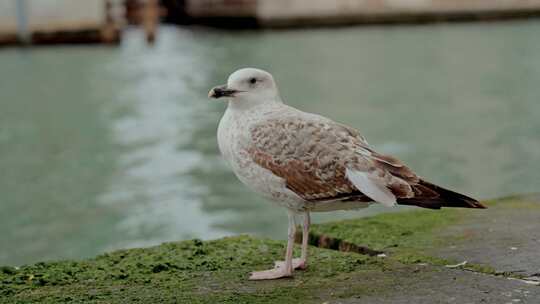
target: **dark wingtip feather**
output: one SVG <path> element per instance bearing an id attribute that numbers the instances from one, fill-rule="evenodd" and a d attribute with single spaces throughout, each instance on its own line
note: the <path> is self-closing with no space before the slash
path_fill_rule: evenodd
<path id="1" fill-rule="evenodd" d="M 442 207 L 473 208 L 482 209 L 486 209 L 487 207 L 475 199 L 467 196 L 441 187 L 422 180 L 420 180 L 419 184 L 438 194 L 438 198 L 428 197 L 424 198 L 420 197 L 416 197 L 403 199 L 398 199 L 398 204 L 407 205 L 413 205 L 425 208 L 435 209 L 439 209 Z"/>
<path id="2" fill-rule="evenodd" d="M 430 183 L 422 180 L 421 184 L 428 187 L 439 194 L 442 201 L 442 207 L 458 207 L 471 208 L 486 209 L 487 207 L 479 202 L 479 201 L 475 199 L 459 193 L 452 191 Z"/>

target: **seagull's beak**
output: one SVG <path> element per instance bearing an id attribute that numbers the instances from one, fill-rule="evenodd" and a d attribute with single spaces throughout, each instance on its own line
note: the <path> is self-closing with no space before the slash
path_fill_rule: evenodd
<path id="1" fill-rule="evenodd" d="M 221 86 L 218 86 L 211 89 L 208 94 L 208 97 L 217 99 L 223 97 L 234 97 L 234 94 L 238 92 L 237 90 L 227 88 L 226 84 Z"/>

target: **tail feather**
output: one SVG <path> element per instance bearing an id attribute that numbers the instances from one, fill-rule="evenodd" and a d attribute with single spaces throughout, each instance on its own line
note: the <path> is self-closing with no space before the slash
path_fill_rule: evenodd
<path id="1" fill-rule="evenodd" d="M 418 184 L 429 189 L 431 194 L 434 192 L 437 196 L 430 195 L 426 197 L 417 196 L 410 198 L 401 198 L 397 200 L 397 203 L 401 205 L 412 205 L 425 208 L 435 209 L 439 209 L 443 207 L 479 208 L 487 208 L 475 199 L 453 191 L 441 187 L 422 180 Z"/>

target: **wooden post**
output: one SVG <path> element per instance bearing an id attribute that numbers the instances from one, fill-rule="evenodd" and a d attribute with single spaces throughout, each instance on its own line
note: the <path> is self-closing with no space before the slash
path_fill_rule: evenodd
<path id="1" fill-rule="evenodd" d="M 109 44 L 118 43 L 120 40 L 120 32 L 118 28 L 118 25 L 113 14 L 113 4 L 110 0 L 106 0 L 105 3 L 106 16 L 105 25 L 101 29 L 101 42 Z"/>
<path id="2" fill-rule="evenodd" d="M 142 24 L 146 34 L 146 39 L 149 44 L 153 44 L 155 41 L 157 28 L 159 20 L 160 13 L 158 0 L 146 0 L 144 6 L 143 13 L 143 17 Z"/>
<path id="3" fill-rule="evenodd" d="M 14 0 L 16 4 L 17 26 L 17 36 L 20 42 L 24 44 L 30 44 L 31 40 L 28 24 L 28 16 L 27 11 L 28 8 L 26 0 Z"/>

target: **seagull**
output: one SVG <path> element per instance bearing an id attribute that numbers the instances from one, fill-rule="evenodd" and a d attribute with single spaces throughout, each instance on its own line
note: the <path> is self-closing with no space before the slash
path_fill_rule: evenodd
<path id="1" fill-rule="evenodd" d="M 217 99 L 224 98 L 228 101 L 228 106 L 218 126 L 217 135 L 219 150 L 239 180 L 254 191 L 288 210 L 288 239 L 284 261 L 276 261 L 271 270 L 252 272 L 249 279 L 254 280 L 275 279 L 292 276 L 294 269 L 305 269 L 307 265 L 307 255 L 310 220 L 310 213 L 364 208 L 375 203 L 390 207 L 397 205 L 410 205 L 433 209 L 445 207 L 486 208 L 477 200 L 425 181 L 395 157 L 377 153 L 357 130 L 322 116 L 301 111 L 285 104 L 280 96 L 276 83 L 270 73 L 256 68 L 244 68 L 231 73 L 226 84 L 212 88 L 207 96 Z M 298 215 L 303 215 L 301 257 L 293 259 L 293 249 L 296 227 L 294 218 Z"/>

